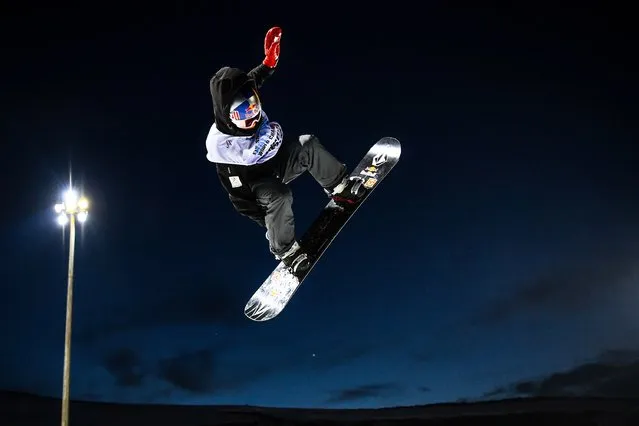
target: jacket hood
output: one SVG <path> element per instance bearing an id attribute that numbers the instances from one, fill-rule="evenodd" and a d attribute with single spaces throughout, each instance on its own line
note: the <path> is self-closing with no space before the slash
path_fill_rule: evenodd
<path id="1" fill-rule="evenodd" d="M 256 89 L 255 81 L 248 76 L 245 72 L 237 68 L 229 67 L 223 67 L 210 79 L 210 92 L 212 97 L 214 112 L 214 120 L 217 128 L 220 132 L 235 136 L 248 136 L 253 134 L 259 126 L 259 124 L 253 129 L 241 129 L 235 126 L 230 119 L 230 106 L 235 96 L 242 87 L 249 84 Z"/>

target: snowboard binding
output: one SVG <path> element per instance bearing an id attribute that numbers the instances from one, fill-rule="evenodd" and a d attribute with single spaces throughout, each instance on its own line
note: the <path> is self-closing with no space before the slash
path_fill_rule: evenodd
<path id="1" fill-rule="evenodd" d="M 367 189 L 362 186 L 365 180 L 362 176 L 349 176 L 343 180 L 344 186 L 340 191 L 335 191 L 330 198 L 337 203 L 343 205 L 356 204 L 364 195 Z"/>
<path id="2" fill-rule="evenodd" d="M 293 275 L 305 272 L 310 267 L 310 263 L 307 254 L 299 244 L 296 240 L 292 247 L 282 257 L 276 256 L 277 259 L 284 263 L 284 264 Z"/>
<path id="3" fill-rule="evenodd" d="M 401 144 L 396 138 L 383 137 L 372 146 L 354 169 L 339 180 L 339 184 L 333 187 L 323 188 L 330 201 L 319 214 L 300 239 L 301 250 L 293 251 L 291 259 L 284 259 L 269 275 L 246 303 L 244 310 L 245 316 L 254 321 L 268 321 L 278 316 L 285 308 L 302 283 L 336 237 L 374 190 L 397 164 L 401 154 Z M 308 268 L 302 273 L 299 268 L 304 265 L 297 261 L 307 260 Z M 293 267 L 298 272 L 291 273 Z"/>

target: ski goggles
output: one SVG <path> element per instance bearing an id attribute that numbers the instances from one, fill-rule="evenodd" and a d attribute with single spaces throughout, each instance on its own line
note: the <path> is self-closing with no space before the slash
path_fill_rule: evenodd
<path id="1" fill-rule="evenodd" d="M 261 116 L 261 106 L 259 98 L 257 94 L 254 90 L 249 90 L 251 91 L 244 96 L 240 95 L 240 99 L 236 101 L 231 105 L 230 118 L 237 127 L 244 128 L 252 128 Z"/>

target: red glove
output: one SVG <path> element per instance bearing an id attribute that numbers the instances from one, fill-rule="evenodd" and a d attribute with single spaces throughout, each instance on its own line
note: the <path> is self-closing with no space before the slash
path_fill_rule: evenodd
<path id="1" fill-rule="evenodd" d="M 267 33 L 265 37 L 264 43 L 264 47 L 265 59 L 263 60 L 263 64 L 270 68 L 275 68 L 278 62 L 280 53 L 280 43 L 281 39 L 282 31 L 280 27 L 272 27 Z"/>

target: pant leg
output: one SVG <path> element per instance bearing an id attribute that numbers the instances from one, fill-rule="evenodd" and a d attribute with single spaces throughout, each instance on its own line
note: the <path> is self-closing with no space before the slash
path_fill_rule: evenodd
<path id="1" fill-rule="evenodd" d="M 264 220 L 271 252 L 277 256 L 286 252 L 295 242 L 295 222 L 292 208 L 293 196 L 288 184 L 307 170 L 323 188 L 330 188 L 338 184 L 347 172 L 345 164 L 341 163 L 321 145 L 317 137 L 310 135 L 303 135 L 297 140 L 286 140 L 278 152 L 274 166 L 275 176 L 261 179 L 251 186 L 258 203 L 266 208 L 266 212 Z"/>
<path id="2" fill-rule="evenodd" d="M 257 202 L 265 208 L 265 214 L 264 221 L 267 231 L 267 237 L 269 241 L 270 250 L 274 255 L 278 256 L 286 252 L 293 244 L 295 240 L 295 225 L 292 207 L 293 200 L 292 193 L 289 187 L 274 177 L 260 180 L 251 186 L 256 198 Z"/>
<path id="3" fill-rule="evenodd" d="M 290 141 L 282 146 L 283 151 L 278 166 L 278 175 L 282 180 L 283 183 L 287 184 L 300 176 L 303 172 L 308 171 L 315 180 L 324 188 L 330 188 L 338 184 L 346 173 L 346 166 L 335 158 L 320 142 L 316 136 L 312 135 L 301 135 L 298 141 Z"/>

